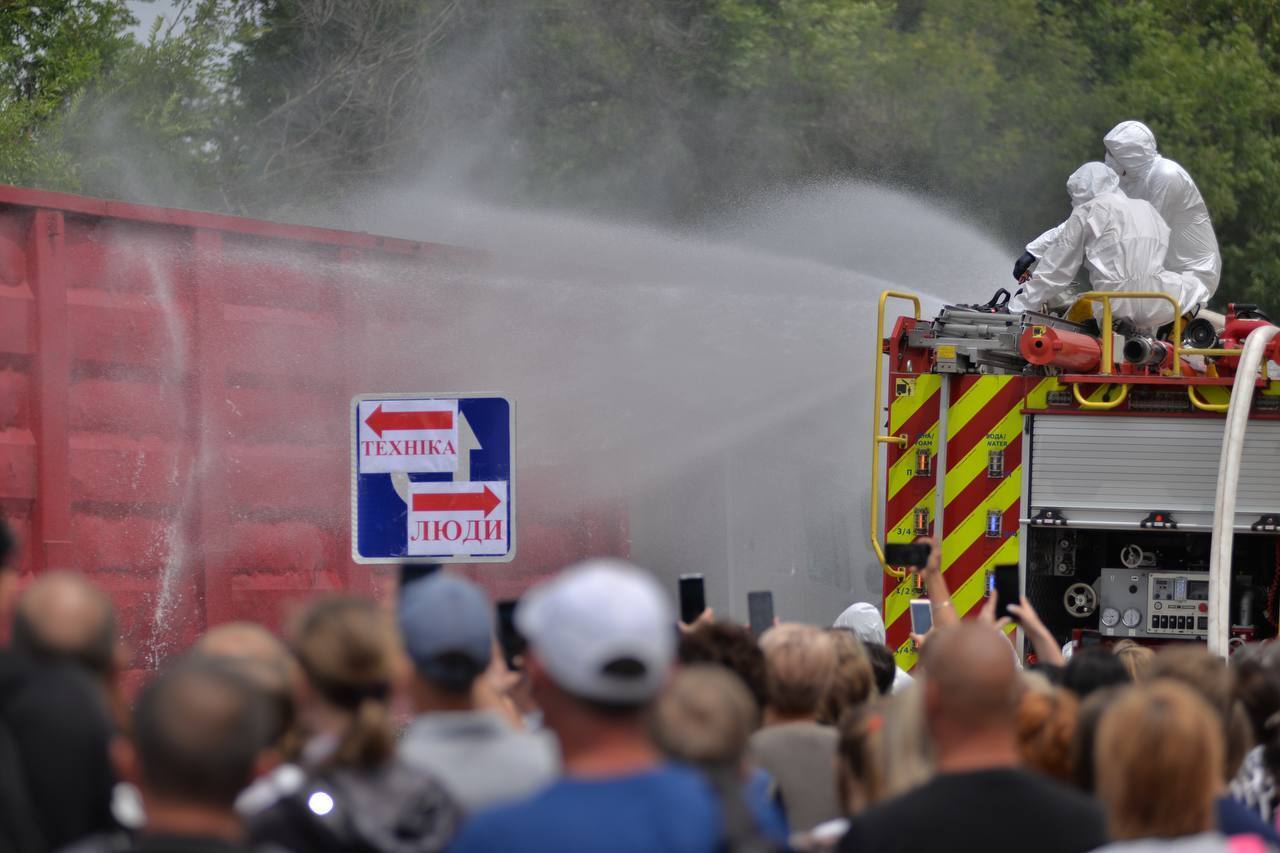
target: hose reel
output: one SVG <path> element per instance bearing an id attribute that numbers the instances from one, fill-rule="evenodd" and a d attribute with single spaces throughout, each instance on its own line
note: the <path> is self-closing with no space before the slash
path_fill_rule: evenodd
<path id="1" fill-rule="evenodd" d="M 1098 596 L 1093 586 L 1089 584 L 1079 582 L 1071 585 L 1066 591 L 1063 598 L 1064 607 L 1069 615 L 1075 618 L 1085 618 L 1093 614 L 1098 606 Z"/>
<path id="2" fill-rule="evenodd" d="M 1121 564 L 1126 568 L 1152 567 L 1156 565 L 1157 557 L 1154 552 L 1146 551 L 1138 545 L 1130 543 L 1123 548 L 1120 553 Z"/>

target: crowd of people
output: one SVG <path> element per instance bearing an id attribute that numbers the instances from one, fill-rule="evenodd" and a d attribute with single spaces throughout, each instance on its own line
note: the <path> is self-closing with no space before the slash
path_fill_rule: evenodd
<path id="1" fill-rule="evenodd" d="M 336 594 L 311 601 L 280 638 L 261 626 L 240 622 L 215 627 L 126 696 L 112 601 L 76 573 L 45 572 L 18 591 L 14 570 L 0 568 L 0 612 L 11 613 L 8 648 L 0 652 L 0 850 L 33 851 L 475 851 L 896 851 L 938 849 L 1084 851 L 1235 851 L 1280 848 L 1275 826 L 1280 749 L 1280 656 L 1272 645 L 1246 649 L 1224 663 L 1199 644 L 1093 646 L 1063 657 L 1025 600 L 1012 607 L 1040 659 L 1023 666 L 991 605 L 976 619 L 959 620 L 934 559 L 923 570 L 936 625 L 919 643 L 919 664 L 910 675 L 898 669 L 877 609 L 855 603 L 829 628 L 781 621 L 761 635 L 707 612 L 691 624 L 677 624 L 667 594 L 649 573 L 604 558 L 569 568 L 525 593 L 514 614 L 525 648 L 512 660 L 496 640 L 494 605 L 476 584 L 445 570 L 407 579 L 391 604 Z M 14 546 L 0 525 L 0 567 Z"/>

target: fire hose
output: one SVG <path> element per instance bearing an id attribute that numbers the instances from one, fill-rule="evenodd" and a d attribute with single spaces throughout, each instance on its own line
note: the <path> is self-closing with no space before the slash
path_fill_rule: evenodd
<path id="1" fill-rule="evenodd" d="M 1236 495 L 1245 436 L 1255 385 L 1254 381 L 1269 343 L 1280 331 L 1278 326 L 1260 326 L 1250 332 L 1245 340 L 1228 407 L 1218 476 L 1210 554 L 1210 588 L 1208 645 L 1210 653 L 1224 657 L 1229 654 L 1230 624 L 1230 572 L 1232 560 Z"/>

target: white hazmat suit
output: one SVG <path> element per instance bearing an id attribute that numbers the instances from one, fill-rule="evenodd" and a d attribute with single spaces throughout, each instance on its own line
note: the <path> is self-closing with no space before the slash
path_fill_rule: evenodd
<path id="1" fill-rule="evenodd" d="M 1158 291 L 1175 297 L 1185 313 L 1202 306 L 1210 294 L 1196 276 L 1165 271 L 1163 264 L 1171 231 L 1150 203 L 1121 193 L 1117 173 L 1101 162 L 1089 162 L 1077 169 L 1066 182 L 1074 210 L 1069 218 L 1028 245 L 1027 250 L 1039 260 L 1021 295 L 1022 304 L 1032 309 L 1060 305 L 1071 293 L 1073 280 L 1083 265 L 1089 270 L 1092 291 Z M 1131 322 L 1138 330 L 1150 334 L 1174 319 L 1173 310 L 1166 301 L 1151 299 L 1112 301 L 1113 318 Z M 1094 311 L 1100 321 L 1101 306 Z"/>
<path id="2" fill-rule="evenodd" d="M 1120 187 L 1128 196 L 1150 202 L 1165 221 L 1171 232 L 1165 267 L 1173 272 L 1188 272 L 1198 278 L 1210 297 L 1216 292 L 1221 274 L 1221 259 L 1215 234 L 1207 207 L 1194 181 L 1181 165 L 1158 154 L 1154 133 L 1144 124 L 1137 121 L 1125 121 L 1113 128 L 1103 139 L 1107 150 L 1106 161 L 1120 176 Z"/>

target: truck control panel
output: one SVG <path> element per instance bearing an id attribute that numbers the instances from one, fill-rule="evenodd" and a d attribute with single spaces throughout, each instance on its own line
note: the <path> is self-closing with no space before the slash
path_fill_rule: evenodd
<path id="1" fill-rule="evenodd" d="M 1173 637 L 1206 638 L 1208 629 L 1209 576 L 1208 572 L 1162 571 L 1147 569 L 1104 569 L 1100 578 L 1099 612 L 1100 632 L 1106 636 L 1148 638 Z"/>

